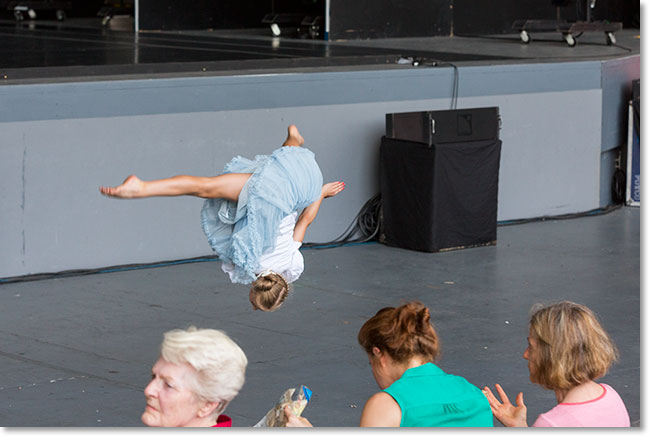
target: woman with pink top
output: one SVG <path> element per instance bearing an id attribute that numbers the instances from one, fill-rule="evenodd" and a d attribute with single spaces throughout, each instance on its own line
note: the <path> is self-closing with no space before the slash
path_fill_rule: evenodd
<path id="1" fill-rule="evenodd" d="M 522 355 L 528 362 L 531 381 L 555 392 L 558 404 L 549 411 L 538 416 L 533 427 L 630 427 L 630 421 L 626 407 L 617 392 L 609 385 L 594 381 L 605 375 L 612 363 L 617 360 L 617 350 L 612 340 L 599 323 L 591 310 L 584 306 L 567 301 L 535 309 L 531 317 L 527 348 Z M 521 391 L 516 398 L 516 405 L 512 405 L 501 385 L 495 384 L 496 389 L 502 401 L 499 401 L 487 386 L 483 390 L 491 406 L 494 416 L 506 427 L 527 427 L 526 417 L 527 411 Z"/>

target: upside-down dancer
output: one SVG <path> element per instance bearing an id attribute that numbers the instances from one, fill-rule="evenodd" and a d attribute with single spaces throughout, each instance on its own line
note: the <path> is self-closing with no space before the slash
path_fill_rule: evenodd
<path id="1" fill-rule="evenodd" d="M 201 212 L 202 226 L 212 248 L 222 261 L 222 270 L 227 273 L 233 283 L 252 284 L 249 296 L 254 309 L 273 311 L 281 305 L 289 291 L 289 284 L 298 279 L 304 269 L 303 257 L 299 251 L 307 228 L 315 219 L 323 199 L 334 196 L 344 189 L 344 182 L 323 183 L 323 178 L 313 152 L 303 147 L 304 140 L 295 125 L 289 125 L 287 137 L 281 147 L 269 155 L 257 155 L 253 161 L 237 155 L 226 165 L 221 175 L 211 177 L 181 175 L 146 182 L 131 174 L 121 185 L 114 187 L 100 187 L 100 192 L 108 196 L 128 199 L 158 196 L 174 196 L 189 195 L 206 199 Z"/>

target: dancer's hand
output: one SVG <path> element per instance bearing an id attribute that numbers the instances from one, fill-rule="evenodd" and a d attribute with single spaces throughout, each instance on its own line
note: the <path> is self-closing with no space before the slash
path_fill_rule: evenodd
<path id="1" fill-rule="evenodd" d="M 341 192 L 345 187 L 345 183 L 338 181 L 337 182 L 333 182 L 323 185 L 322 190 L 322 194 L 323 198 L 326 198 L 334 196 Z"/>
<path id="2" fill-rule="evenodd" d="M 314 427 L 306 418 L 295 416 L 297 415 L 293 414 L 289 405 L 285 406 L 284 411 L 286 418 L 286 427 Z"/>
<path id="3" fill-rule="evenodd" d="M 489 387 L 485 386 L 482 391 L 488 400 L 494 416 L 506 427 L 527 427 L 526 414 L 527 416 L 527 409 L 523 400 L 523 393 L 520 391 L 516 398 L 516 406 L 512 405 L 507 395 L 500 385 L 496 384 L 495 386 L 502 402 L 501 402 L 494 396 Z"/>

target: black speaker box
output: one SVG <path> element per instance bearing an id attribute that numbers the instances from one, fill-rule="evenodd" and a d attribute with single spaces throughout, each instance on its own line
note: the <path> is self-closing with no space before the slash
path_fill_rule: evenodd
<path id="1" fill-rule="evenodd" d="M 483 108 L 475 108 L 451 110 L 412 112 L 386 114 L 386 137 L 417 142 L 429 145 L 462 141 L 460 142 L 483 140 L 498 139 L 500 124 L 499 107 L 485 107 Z"/>
<path id="2" fill-rule="evenodd" d="M 380 185 L 382 197 L 383 235 L 380 240 L 388 245 L 420 251 L 435 252 L 476 246 L 496 244 L 497 205 L 498 201 L 498 180 L 501 146 L 501 141 L 495 138 L 475 141 L 434 143 L 431 147 L 427 144 L 383 137 L 380 149 Z"/>

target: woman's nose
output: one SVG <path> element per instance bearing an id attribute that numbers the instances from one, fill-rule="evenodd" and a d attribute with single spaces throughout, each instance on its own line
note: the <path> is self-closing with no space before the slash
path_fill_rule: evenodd
<path id="1" fill-rule="evenodd" d="M 144 392 L 145 396 L 155 396 L 156 392 L 157 392 L 156 385 L 156 380 L 154 379 L 150 381 L 150 383 L 145 387 Z"/>

